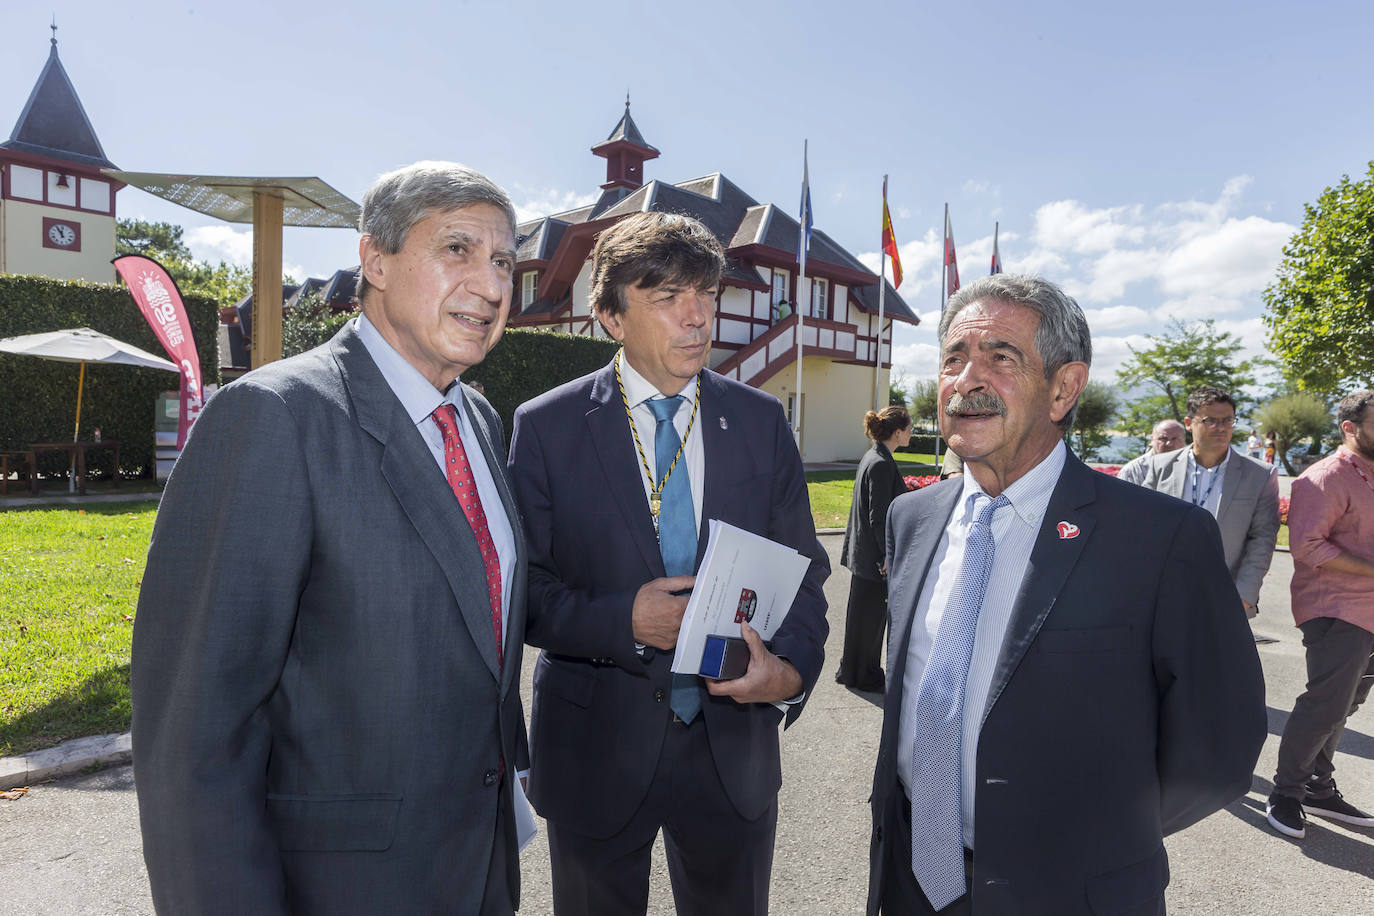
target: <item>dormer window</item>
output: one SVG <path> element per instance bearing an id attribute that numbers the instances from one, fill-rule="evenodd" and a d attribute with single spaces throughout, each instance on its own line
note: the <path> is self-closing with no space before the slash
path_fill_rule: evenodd
<path id="1" fill-rule="evenodd" d="M 538 271 L 531 270 L 523 273 L 521 276 L 521 293 L 520 302 L 521 308 L 525 308 L 533 304 L 536 298 Z"/>

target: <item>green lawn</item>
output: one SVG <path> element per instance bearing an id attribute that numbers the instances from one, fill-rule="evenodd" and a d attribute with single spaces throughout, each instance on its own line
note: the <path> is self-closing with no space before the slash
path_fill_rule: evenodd
<path id="1" fill-rule="evenodd" d="M 51 746 L 69 738 L 128 730 L 130 715 L 128 677 L 133 617 L 156 507 L 154 502 L 93 505 L 81 509 L 59 508 L 0 511 L 0 705 L 0 757 Z"/>
<path id="2" fill-rule="evenodd" d="M 807 471 L 808 489 L 814 521 L 817 528 L 846 527 L 852 498 L 856 470 Z M 903 475 L 925 475 L 937 473 L 933 455 L 899 453 L 896 458 Z"/>

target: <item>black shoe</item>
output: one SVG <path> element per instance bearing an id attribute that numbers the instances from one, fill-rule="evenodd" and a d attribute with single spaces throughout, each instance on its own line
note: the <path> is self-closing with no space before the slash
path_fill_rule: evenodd
<path id="1" fill-rule="evenodd" d="M 1267 820 L 1273 828 L 1284 835 L 1298 839 L 1304 839 L 1306 819 L 1303 811 L 1304 805 L 1298 799 L 1276 793 L 1270 796 L 1266 805 Z"/>
<path id="2" fill-rule="evenodd" d="M 1302 809 L 1306 814 L 1316 815 L 1354 825 L 1374 828 L 1374 817 L 1345 801 L 1338 790 L 1333 790 L 1333 794 L 1326 798 L 1315 798 L 1309 795 L 1302 800 Z"/>

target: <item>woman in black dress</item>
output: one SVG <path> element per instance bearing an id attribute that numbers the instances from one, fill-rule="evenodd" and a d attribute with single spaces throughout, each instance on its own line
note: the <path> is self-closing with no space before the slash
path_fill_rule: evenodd
<path id="1" fill-rule="evenodd" d="M 906 408 L 889 405 L 880 411 L 868 411 L 864 421 L 866 434 L 874 445 L 862 456 L 855 480 L 851 510 L 842 551 L 841 563 L 852 572 L 846 621 L 843 653 L 836 677 L 837 683 L 865 692 L 882 692 L 886 683 L 881 662 L 887 598 L 885 547 L 887 510 L 892 500 L 907 489 L 891 452 L 911 441 L 911 419 Z"/>

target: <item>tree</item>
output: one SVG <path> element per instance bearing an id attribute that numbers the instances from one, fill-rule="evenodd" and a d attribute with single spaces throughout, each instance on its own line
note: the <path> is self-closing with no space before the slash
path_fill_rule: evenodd
<path id="1" fill-rule="evenodd" d="M 1345 175 L 1337 186 L 1325 189 L 1314 204 L 1306 205 L 1303 225 L 1285 247 L 1275 280 L 1264 292 L 1267 308 L 1263 319 L 1269 334 L 1269 345 L 1302 388 L 1330 394 L 1343 389 L 1374 386 L 1374 161 L 1365 179 L 1354 181 Z"/>
<path id="2" fill-rule="evenodd" d="M 1294 394 L 1279 396 L 1252 413 L 1252 417 L 1258 427 L 1267 433 L 1272 432 L 1275 436 L 1277 454 L 1287 474 L 1292 476 L 1295 472 L 1288 460 L 1287 454 L 1290 448 L 1304 438 L 1312 437 L 1319 440 L 1333 425 L 1333 418 L 1329 408 L 1321 399 L 1311 392 L 1299 392 Z"/>
<path id="3" fill-rule="evenodd" d="M 908 398 L 907 389 L 910 383 L 910 379 L 904 371 L 894 369 L 890 373 L 889 382 L 888 405 L 906 407 Z"/>
<path id="4" fill-rule="evenodd" d="M 1189 324 L 1174 318 L 1165 334 L 1148 336 L 1152 346 L 1140 350 L 1130 347 L 1132 355 L 1118 370 L 1117 377 L 1122 389 L 1142 386 L 1150 393 L 1127 401 L 1121 413 L 1123 427 L 1134 435 L 1146 435 L 1160 419 L 1171 418 L 1182 421 L 1185 414 L 1187 395 L 1202 385 L 1213 385 L 1228 391 L 1242 408 L 1247 404 L 1243 389 L 1255 384 L 1252 362 L 1235 358 L 1242 348 L 1239 338 L 1228 332 L 1217 332 L 1214 320 L 1206 320 Z"/>
<path id="5" fill-rule="evenodd" d="M 295 306 L 283 311 L 282 342 L 283 358 L 305 352 L 331 339 L 343 323 L 354 316 L 357 312 L 349 311 L 334 313 L 319 290 L 311 290 L 300 298 Z"/>
<path id="6" fill-rule="evenodd" d="M 135 254 L 147 256 L 159 262 L 176 282 L 182 293 L 199 293 L 213 298 L 222 306 L 231 305 L 250 293 L 252 288 L 252 273 L 249 268 L 220 261 L 217 265 L 195 260 L 183 238 L 184 229 L 176 224 L 120 218 L 117 222 L 116 255 Z"/>
<path id="7" fill-rule="evenodd" d="M 1096 459 L 1100 449 L 1111 443 L 1107 428 L 1117 411 L 1118 399 L 1116 388 L 1108 383 L 1097 381 L 1090 381 L 1079 395 L 1074 424 L 1069 436 L 1077 438 L 1079 457 L 1086 461 Z"/>
<path id="8" fill-rule="evenodd" d="M 909 396 L 908 409 L 915 423 L 935 431 L 938 427 L 938 385 L 935 379 L 923 379 L 910 382 L 907 390 Z"/>

